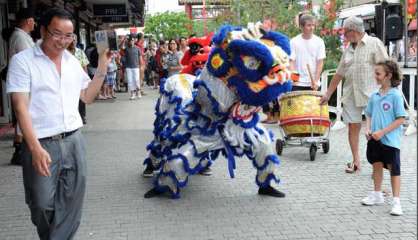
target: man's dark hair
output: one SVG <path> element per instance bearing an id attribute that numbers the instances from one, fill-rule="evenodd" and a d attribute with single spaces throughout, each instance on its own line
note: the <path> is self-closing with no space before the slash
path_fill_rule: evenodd
<path id="1" fill-rule="evenodd" d="M 26 8 L 21 8 L 16 14 L 16 19 L 18 23 L 19 23 L 24 20 L 31 18 L 34 18 L 35 16 L 34 11 L 33 13 L 32 9 Z"/>
<path id="2" fill-rule="evenodd" d="M 137 36 L 138 41 L 139 40 L 143 38 L 143 34 L 142 33 L 138 33 Z"/>
<path id="3" fill-rule="evenodd" d="M 134 34 L 129 34 L 127 39 L 129 40 L 127 41 L 131 41 L 135 39 L 136 35 Z"/>
<path id="4" fill-rule="evenodd" d="M 73 19 L 73 17 L 69 12 L 62 8 L 60 8 L 54 7 L 56 8 L 51 8 L 46 11 L 41 17 L 40 22 L 40 26 L 44 26 L 46 28 L 51 22 L 54 17 L 56 17 L 62 19 L 67 19 L 72 21 Z"/>

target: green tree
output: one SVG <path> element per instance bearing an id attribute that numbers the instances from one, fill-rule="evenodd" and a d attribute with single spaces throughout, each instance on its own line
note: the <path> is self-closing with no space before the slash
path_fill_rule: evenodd
<path id="1" fill-rule="evenodd" d="M 324 64 L 324 70 L 337 68 L 342 53 L 340 49 L 341 45 L 340 34 L 342 34 L 341 30 L 335 28 L 335 23 L 337 19 L 336 13 L 340 10 L 343 5 L 343 0 L 331 0 L 326 3 L 324 2 L 321 6 L 319 14 L 318 28 L 317 26 L 316 30 L 316 34 L 320 36 L 324 41 L 326 48 L 326 58 Z"/>
<path id="2" fill-rule="evenodd" d="M 205 25 L 204 20 L 194 20 L 193 23 L 193 33 L 197 35 L 195 36 L 204 36 L 205 34 Z M 207 19 L 206 22 L 206 34 L 212 32 L 216 32 L 216 31 L 222 23 L 220 23 L 216 20 L 218 19 Z"/>
<path id="3" fill-rule="evenodd" d="M 154 15 L 150 15 L 146 17 L 145 23 L 145 27 L 144 31 L 146 34 L 150 34 L 154 35 L 158 39 L 166 39 L 177 38 L 181 36 L 187 36 L 191 34 L 191 29 L 192 23 L 190 19 L 188 19 L 185 13 L 169 12 L 165 12 L 163 13 L 158 13 Z"/>
<path id="4" fill-rule="evenodd" d="M 231 5 L 232 13 L 235 13 L 229 15 L 231 24 L 246 26 L 248 22 L 253 22 L 262 21 L 265 19 L 269 19 L 273 20 L 277 23 L 277 27 L 274 31 L 279 31 L 284 33 L 291 37 L 296 36 L 299 32 L 298 28 L 295 23 L 295 18 L 302 9 L 301 5 L 291 2 L 293 1 L 277 0 L 231 0 Z"/>

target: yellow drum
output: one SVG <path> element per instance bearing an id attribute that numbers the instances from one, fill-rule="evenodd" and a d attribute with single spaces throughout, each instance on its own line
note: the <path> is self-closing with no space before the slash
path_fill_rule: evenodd
<path id="1" fill-rule="evenodd" d="M 301 137 L 314 136 L 320 136 L 324 134 L 330 125 L 328 105 L 319 105 L 322 93 L 315 91 L 295 91 L 282 95 L 279 101 L 280 105 L 280 124 L 282 128 L 287 136 Z"/>

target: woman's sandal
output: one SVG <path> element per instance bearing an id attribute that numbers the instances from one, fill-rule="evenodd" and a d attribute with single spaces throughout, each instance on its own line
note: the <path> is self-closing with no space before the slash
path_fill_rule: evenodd
<path id="1" fill-rule="evenodd" d="M 347 166 L 345 170 L 346 173 L 354 173 L 361 170 L 359 169 L 361 168 L 356 167 L 358 166 L 356 165 L 352 162 L 348 163 L 347 162 Z"/>
<path id="2" fill-rule="evenodd" d="M 100 100 L 106 100 L 107 98 L 102 95 L 100 95 L 95 99 Z"/>

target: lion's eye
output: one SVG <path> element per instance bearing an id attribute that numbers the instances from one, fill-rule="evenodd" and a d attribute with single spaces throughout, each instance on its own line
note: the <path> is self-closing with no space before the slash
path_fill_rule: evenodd
<path id="1" fill-rule="evenodd" d="M 249 69 L 253 70 L 257 70 L 259 67 L 261 63 L 261 62 L 256 59 L 256 58 L 249 56 L 243 56 L 241 57 L 245 66 Z"/>

